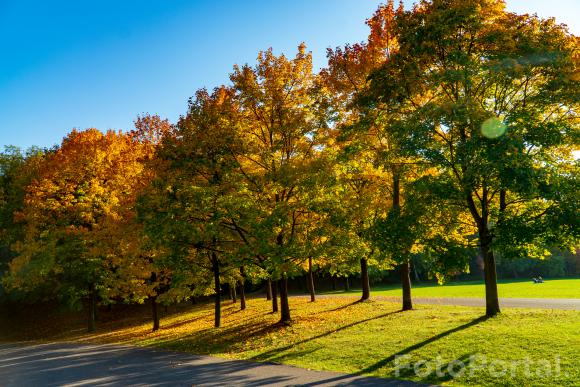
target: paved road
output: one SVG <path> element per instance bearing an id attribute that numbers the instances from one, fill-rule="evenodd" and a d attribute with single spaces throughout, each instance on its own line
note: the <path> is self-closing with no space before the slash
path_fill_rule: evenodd
<path id="1" fill-rule="evenodd" d="M 544 298 L 500 298 L 500 307 L 513 308 L 557 309 L 566 310 L 580 310 L 580 299 L 566 299 Z M 485 307 L 485 298 L 456 297 L 450 298 L 428 297 L 413 297 L 413 303 L 418 305 L 423 304 L 462 306 Z M 371 291 L 371 299 L 395 302 L 401 302 L 401 298 L 392 296 L 373 296 Z M 352 297 L 349 295 L 317 295 L 317 297 L 331 297 L 357 300 L 359 297 Z M 294 297 L 308 297 L 310 296 L 298 295 Z"/>
<path id="2" fill-rule="evenodd" d="M 500 307 L 515 308 L 526 308 L 549 309 L 580 310 L 580 299 L 563 299 L 541 298 L 500 298 Z M 485 307 L 485 299 L 481 298 L 433 298 L 417 297 L 412 300 L 418 304 L 429 304 L 452 305 L 483 307 Z"/>
<path id="3" fill-rule="evenodd" d="M 290 366 L 242 361 L 232 361 L 206 356 L 200 356 L 154 349 L 112 345 L 88 345 L 68 343 L 56 343 L 37 345 L 11 344 L 0 344 L 0 387 L 52 386 L 187 386 L 335 386 L 339 385 L 354 386 L 393 386 L 411 387 L 420 385 L 410 382 L 364 377 L 328 372 L 311 371 Z"/>
<path id="4" fill-rule="evenodd" d="M 576 310 L 580 310 L 580 299 L 563 299 L 541 298 L 500 298 L 500 307 L 513 308 L 525 308 L 548 309 Z M 454 305 L 459 306 L 485 307 L 485 298 L 479 298 L 460 297 L 448 298 L 423 297 L 413 297 L 413 302 L 416 304 Z M 401 298 L 395 297 L 378 296 L 374 299 L 382 299 L 400 302 Z"/>

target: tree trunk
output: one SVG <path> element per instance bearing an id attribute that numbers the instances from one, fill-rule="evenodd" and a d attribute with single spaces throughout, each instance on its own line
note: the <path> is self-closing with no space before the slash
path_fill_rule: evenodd
<path id="1" fill-rule="evenodd" d="M 347 275 L 345 278 L 345 291 L 350 291 L 349 277 Z"/>
<path id="2" fill-rule="evenodd" d="M 159 319 L 158 306 L 156 301 L 159 294 L 159 287 L 155 286 L 157 287 L 154 288 L 155 294 L 154 296 L 150 296 L 150 300 L 152 307 L 152 312 L 153 326 L 152 330 L 155 331 L 159 329 Z M 157 280 L 157 273 L 155 272 L 151 272 L 150 279 L 151 284 L 155 284 Z"/>
<path id="3" fill-rule="evenodd" d="M 402 288 L 403 297 L 402 310 L 405 311 L 413 309 L 412 303 L 411 292 L 410 267 L 410 262 L 406 261 L 400 265 L 400 272 Z"/>
<path id="4" fill-rule="evenodd" d="M 94 332 L 96 329 L 95 318 L 96 320 L 96 296 L 95 285 L 96 284 L 92 283 L 89 286 L 89 297 L 88 320 L 88 332 Z"/>
<path id="5" fill-rule="evenodd" d="M 240 273 L 242 277 L 242 278 L 239 282 L 240 306 L 241 311 L 246 309 L 245 284 L 245 271 L 243 266 L 241 266 L 240 269 Z"/>
<path id="6" fill-rule="evenodd" d="M 215 294 L 214 299 L 215 311 L 214 325 L 217 329 L 221 326 L 221 302 L 220 291 L 221 293 L 220 276 L 219 264 L 216 253 L 212 253 L 212 268 L 214 275 L 214 290 Z"/>
<path id="7" fill-rule="evenodd" d="M 336 278 L 335 276 L 331 274 L 331 285 L 332 291 L 335 291 L 336 289 Z"/>
<path id="8" fill-rule="evenodd" d="M 272 284 L 270 279 L 268 279 L 266 283 L 266 299 L 268 300 L 272 300 Z"/>
<path id="9" fill-rule="evenodd" d="M 412 267 L 416 282 L 419 283 L 421 282 L 421 280 L 417 270 L 417 265 L 413 263 L 411 266 Z"/>
<path id="10" fill-rule="evenodd" d="M 160 325 L 159 322 L 159 315 L 158 311 L 157 296 L 152 296 L 154 297 L 150 297 L 152 308 L 153 327 L 152 331 L 156 331 L 158 330 Z"/>
<path id="11" fill-rule="evenodd" d="M 99 303 L 99 299 L 98 296 L 95 300 L 94 316 L 95 322 L 95 326 L 100 320 L 100 316 Z"/>
<path id="12" fill-rule="evenodd" d="M 277 289 L 277 281 L 274 281 L 271 287 L 272 295 L 272 311 L 273 313 L 277 313 L 278 312 Z"/>
<path id="13" fill-rule="evenodd" d="M 311 302 L 315 302 L 315 291 L 313 274 L 312 265 L 312 257 L 309 257 L 308 265 L 308 287 L 309 289 Z"/>
<path id="14" fill-rule="evenodd" d="M 485 282 L 486 304 L 486 316 L 492 317 L 500 313 L 499 300 L 497 286 L 497 278 L 495 258 L 492 250 L 490 246 L 491 240 L 488 230 L 483 229 L 483 233 L 480 231 L 480 242 L 481 244 L 480 249 L 484 263 L 484 276 Z"/>
<path id="15" fill-rule="evenodd" d="M 284 275 L 281 280 L 278 281 L 280 289 L 280 296 L 281 316 L 280 323 L 287 325 L 291 323 L 291 319 L 290 312 L 288 296 L 287 281 L 287 277 Z"/>
<path id="16" fill-rule="evenodd" d="M 361 301 L 368 300 L 370 297 L 370 285 L 368 271 L 368 267 L 366 258 L 361 258 L 360 262 L 361 268 L 362 293 Z"/>
<path id="17" fill-rule="evenodd" d="M 235 283 L 234 284 L 230 284 L 231 299 L 233 303 L 236 303 L 237 301 L 237 293 Z"/>
<path id="18" fill-rule="evenodd" d="M 490 317 L 494 316 L 500 312 L 497 284 L 497 278 L 495 258 L 491 246 L 493 236 L 489 228 L 489 201 L 491 200 L 488 194 L 488 188 L 484 183 L 479 199 L 481 203 L 481 214 L 479 214 L 472 193 L 468 191 L 466 193 L 467 205 L 478 227 L 480 252 L 484 265 L 484 274 L 486 298 L 486 316 Z M 501 190 L 500 195 L 500 202 L 499 223 L 503 221 L 504 212 L 506 204 L 506 196 L 505 190 Z"/>
<path id="19" fill-rule="evenodd" d="M 245 293 L 244 284 L 241 280 L 239 283 L 239 290 L 240 306 L 240 310 L 245 310 L 246 308 L 246 300 Z"/>
<path id="20" fill-rule="evenodd" d="M 408 258 L 408 254 L 406 251 L 402 251 L 399 259 L 403 261 L 400 264 L 400 273 L 403 297 L 402 308 L 403 311 L 412 310 L 411 288 L 410 273 L 410 262 Z M 393 188 L 392 209 L 398 219 L 400 215 L 400 179 L 399 172 L 396 168 L 393 173 Z"/>
<path id="21" fill-rule="evenodd" d="M 191 301 L 191 305 L 196 305 L 197 303 L 196 297 L 195 296 L 191 296 L 190 301 Z"/>

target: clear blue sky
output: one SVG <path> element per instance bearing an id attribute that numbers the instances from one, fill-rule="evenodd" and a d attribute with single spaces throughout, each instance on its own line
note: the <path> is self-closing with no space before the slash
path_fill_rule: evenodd
<path id="1" fill-rule="evenodd" d="M 278 53 L 283 52 L 293 55 L 298 44 L 304 41 L 313 52 L 316 68 L 325 65 L 325 48 L 363 40 L 368 32 L 364 20 L 369 17 L 380 2 L 376 0 L 154 0 L 0 0 L 0 148 L 9 144 L 25 147 L 33 145 L 48 146 L 58 143 L 73 128 L 130 129 L 137 114 L 144 112 L 156 113 L 173 121 L 186 110 L 187 100 L 200 87 L 212 88 L 226 81 L 234 63 L 254 63 L 258 51 L 271 47 Z M 508 0 L 508 9 L 524 13 L 537 13 L 541 16 L 555 16 L 559 22 L 567 23 L 575 34 L 580 35 L 580 0 Z"/>

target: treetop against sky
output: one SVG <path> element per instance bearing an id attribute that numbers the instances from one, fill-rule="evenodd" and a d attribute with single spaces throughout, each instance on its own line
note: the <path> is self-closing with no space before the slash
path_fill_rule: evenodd
<path id="1" fill-rule="evenodd" d="M 188 98 L 200 87 L 212 88 L 226 82 L 234 64 L 253 63 L 258 51 L 273 47 L 276 52 L 292 53 L 301 41 L 313 52 L 314 70 L 326 66 L 326 48 L 366 40 L 368 29 L 364 22 L 382 1 L 332 0 L 277 2 L 264 1 L 238 2 L 234 0 L 194 2 L 180 0 L 167 2 L 127 0 L 122 2 L 107 0 L 94 3 L 61 1 L 54 2 L 5 0 L 0 3 L 0 43 L 3 48 L 0 56 L 0 146 L 13 145 L 28 147 L 32 145 L 51 146 L 58 143 L 72 128 L 131 129 L 136 115 L 145 112 L 156 113 L 173 121 L 186 111 Z M 537 13 L 542 17 L 556 17 L 557 22 L 566 23 L 577 36 L 580 32 L 580 3 L 574 0 L 507 0 L 507 9 L 520 13 Z M 405 5 L 409 8 L 413 1 L 405 0 Z"/>

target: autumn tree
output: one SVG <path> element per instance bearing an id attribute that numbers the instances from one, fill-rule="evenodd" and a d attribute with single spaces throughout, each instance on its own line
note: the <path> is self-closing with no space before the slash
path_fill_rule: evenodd
<path id="1" fill-rule="evenodd" d="M 157 115 L 144 114 L 137 117 L 134 123 L 135 127 L 129 134 L 133 140 L 140 144 L 144 149 L 144 169 L 138 190 L 136 191 L 135 206 L 131 207 L 131 216 L 126 217 L 128 222 L 124 224 L 124 232 L 118 234 L 118 238 L 126 241 L 123 246 L 127 246 L 125 253 L 125 260 L 134 263 L 128 267 L 139 266 L 144 274 L 147 293 L 151 306 L 153 325 L 152 331 L 158 330 L 160 326 L 159 310 L 158 305 L 159 301 L 169 303 L 180 298 L 170 292 L 172 275 L 168 262 L 168 255 L 167 251 L 156 246 L 144 229 L 143 225 L 138 216 L 138 202 L 137 198 L 144 194 L 156 177 L 156 173 L 161 162 L 157 156 L 158 150 L 164 139 L 172 135 L 173 127 L 167 119 L 163 119 Z M 135 278 L 128 278 L 128 283 L 135 283 Z"/>
<path id="2" fill-rule="evenodd" d="M 38 171 L 38 166 L 42 161 L 46 151 L 36 148 L 30 148 L 24 153 L 19 147 L 7 146 L 0 155 L 0 278 L 6 270 L 7 272 L 9 262 L 15 257 L 16 253 L 13 249 L 16 242 L 23 239 L 25 235 L 25 229 L 20 222 L 15 219 L 14 214 L 23 211 L 25 205 L 24 200 L 27 186 L 35 178 Z M 3 292 L 0 288 L 0 298 Z"/>
<path id="3" fill-rule="evenodd" d="M 240 188 L 236 182 L 236 160 L 233 156 L 236 142 L 236 131 L 231 129 L 235 126 L 236 111 L 232 90 L 221 86 L 211 94 L 202 89 L 190 101 L 188 113 L 180 119 L 172 134 L 164 138 L 157 154 L 158 160 L 155 180 L 140 199 L 140 219 L 144 223 L 150 239 L 169 254 L 168 264 L 173 274 L 172 291 L 183 299 L 191 296 L 191 287 L 199 294 L 205 294 L 211 286 L 215 299 L 215 327 L 221 327 L 221 288 L 223 279 L 232 279 L 233 271 L 232 259 L 240 242 L 232 224 L 239 201 Z"/>
<path id="4" fill-rule="evenodd" d="M 283 55 L 275 56 L 271 50 L 259 53 L 256 66 L 236 66 L 230 77 L 241 115 L 239 131 L 244 151 L 236 156 L 247 193 L 247 207 L 251 212 L 244 227 L 249 232 L 251 249 L 263 262 L 264 267 L 274 280 L 279 280 L 281 308 L 281 323 L 289 323 L 291 319 L 287 288 L 287 279 L 300 271 L 300 264 L 306 258 L 303 244 L 297 236 L 305 231 L 308 210 L 305 200 L 305 191 L 309 188 L 317 153 L 318 136 L 316 131 L 326 123 L 317 113 L 311 53 L 307 53 L 304 45 L 300 45 L 296 57 L 290 60 Z"/>
<path id="5" fill-rule="evenodd" d="M 10 273 L 4 281 L 9 287 L 26 291 L 49 283 L 55 295 L 75 306 L 85 298 L 89 306 L 88 331 L 94 330 L 97 298 L 107 299 L 117 266 L 112 260 L 111 249 L 106 247 L 112 240 L 109 226 L 125 215 L 130 202 L 134 200 L 135 182 L 139 182 L 143 167 L 141 160 L 143 149 L 127 135 L 110 131 L 104 134 L 95 129 L 89 129 L 81 132 L 74 130 L 64 139 L 62 145 L 44 158 L 35 177 L 26 188 L 24 209 L 14 215 L 25 229 L 24 238 L 13 245 L 19 255 L 10 262 Z"/>
<path id="6" fill-rule="evenodd" d="M 361 243 L 369 245 L 367 250 L 377 255 L 377 246 L 386 246 L 381 240 L 373 244 L 372 235 L 377 236 L 371 229 L 389 213 L 391 217 L 399 215 L 402 204 L 402 187 L 411 175 L 416 173 L 419 167 L 403 155 L 398 138 L 389 128 L 404 116 L 401 111 L 369 109 L 360 101 L 366 90 L 370 74 L 388 61 L 399 47 L 394 26 L 396 16 L 403 13 L 402 3 L 396 8 L 392 0 L 380 6 L 367 22 L 370 32 L 367 42 L 359 43 L 328 51 L 328 67 L 320 72 L 323 83 L 328 90 L 336 128 L 335 140 L 328 145 L 337 147 L 341 181 L 345 186 L 345 196 L 351 199 L 345 207 L 351 211 L 350 226 L 355 236 L 351 240 L 361 239 Z M 410 246 L 395 253 L 391 250 L 382 252 L 382 260 L 385 265 L 395 261 L 400 266 L 403 291 L 403 310 L 411 309 L 410 282 Z M 368 299 L 370 294 L 368 274 L 368 257 L 364 256 L 360 260 L 363 293 L 362 300 Z"/>
<path id="7" fill-rule="evenodd" d="M 375 109 L 394 108 L 406 110 L 407 120 L 394 128 L 409 154 L 437 167 L 439 173 L 431 179 L 431 189 L 442 205 L 462 210 L 477 231 L 477 239 L 485 270 L 486 315 L 492 316 L 500 312 L 498 298 L 494 251 L 541 255 L 547 243 L 570 243 L 578 238 L 572 196 L 576 186 L 569 146 L 577 141 L 578 117 L 578 84 L 573 58 L 576 40 L 563 26 L 555 24 L 554 20 L 506 12 L 504 1 L 435 0 L 420 2 L 415 8 L 397 17 L 395 24 L 400 48 L 383 67 L 372 76 L 370 107 Z"/>

